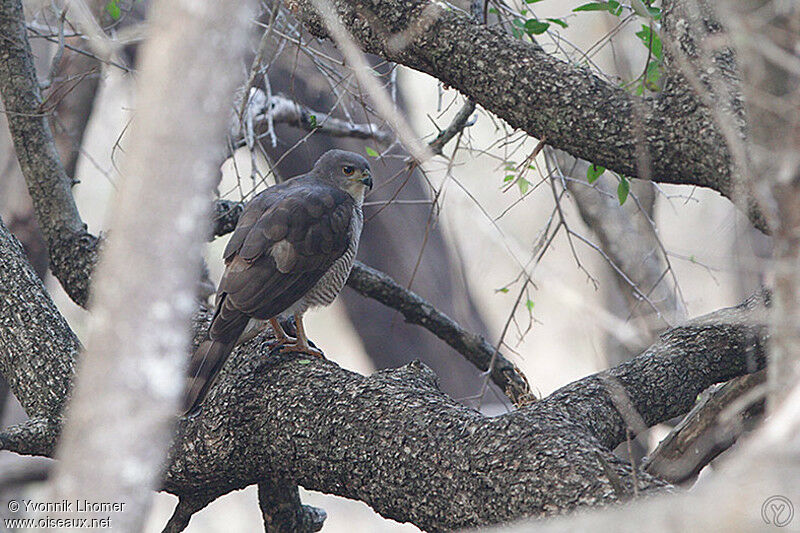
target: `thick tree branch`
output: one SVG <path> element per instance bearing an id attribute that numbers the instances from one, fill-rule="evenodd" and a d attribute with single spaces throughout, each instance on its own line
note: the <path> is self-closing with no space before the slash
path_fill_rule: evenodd
<path id="1" fill-rule="evenodd" d="M 96 257 L 97 239 L 88 233 L 80 217 L 71 192 L 71 181 L 62 166 L 50 127 L 47 112 L 43 107 L 23 14 L 21 0 L 7 0 L 0 4 L 0 90 L 17 156 L 33 202 L 37 220 L 48 244 L 52 270 L 70 296 L 81 305 L 85 305 L 88 295 L 89 274 Z"/>
<path id="2" fill-rule="evenodd" d="M 635 506 L 619 506 L 615 508 L 589 512 L 545 522 L 524 521 L 512 526 L 507 525 L 489 531 L 494 532 L 546 533 L 585 531 L 617 533 L 635 533 L 643 530 L 642 524 L 647 524 L 646 530 L 653 532 L 703 533 L 709 531 L 764 531 L 781 528 L 794 529 L 792 504 L 800 495 L 797 482 L 800 477 L 800 464 L 797 460 L 797 452 L 800 447 L 800 386 L 796 385 L 787 399 L 753 436 L 742 444 L 736 456 L 721 464 L 718 472 L 694 490 L 656 499 L 652 498 Z"/>
<path id="3" fill-rule="evenodd" d="M 563 387 L 540 402 L 555 409 L 563 409 L 571 419 L 580 420 L 605 448 L 612 449 L 625 440 L 627 429 L 640 430 L 628 415 L 635 414 L 646 428 L 687 412 L 694 405 L 698 394 L 710 385 L 757 371 L 765 366 L 766 318 L 764 305 L 765 295 L 760 293 L 736 307 L 724 309 L 692 320 L 685 325 L 673 328 L 664 333 L 659 340 L 638 357 L 608 370 Z"/>
<path id="4" fill-rule="evenodd" d="M 753 301 L 671 330 L 658 344 L 633 361 L 609 371 L 573 383 L 544 400 L 507 415 L 488 419 L 437 391 L 433 374 L 419 363 L 365 377 L 344 370 L 330 362 L 276 352 L 268 339 L 258 338 L 239 347 L 222 373 L 220 381 L 197 417 L 181 421 L 163 488 L 182 497 L 211 498 L 269 479 L 286 479 L 304 487 L 365 501 L 383 515 L 433 531 L 500 522 L 522 516 L 544 516 L 581 506 L 605 504 L 633 491 L 630 467 L 607 451 L 623 438 L 628 425 L 616 407 L 607 383 L 614 379 L 648 426 L 688 410 L 699 392 L 709 385 L 757 369 L 763 362 L 757 317 L 750 316 L 757 307 Z M 639 493 L 662 489 L 663 483 L 641 471 L 637 476 Z M 211 315 L 207 311 L 197 316 L 196 340 L 200 339 Z M 53 441 L 57 428 L 44 425 L 36 438 Z M 3 285 L 15 288 L 28 279 L 2 279 Z M 34 382 L 48 379 L 38 372 L 27 377 Z M 39 333 L 37 324 L 28 324 L 32 335 Z M 30 388 L 22 394 L 38 394 Z"/>
<path id="5" fill-rule="evenodd" d="M 585 69 L 574 67 L 552 57 L 538 47 L 477 23 L 467 13 L 419 0 L 381 0 L 376 2 L 339 0 L 335 6 L 344 24 L 365 50 L 436 77 L 516 127 L 538 138 L 546 137 L 549 145 L 628 176 L 638 176 L 669 183 L 693 184 L 712 188 L 727 196 L 732 193 L 730 156 L 709 112 L 693 98 L 652 100 L 639 98 L 601 79 Z M 327 37 L 326 28 L 309 0 L 291 0 L 289 6 L 316 36 Z M 405 31 L 413 36 L 406 47 L 398 49 L 392 36 Z M 649 169 L 639 168 L 638 146 L 642 142 L 648 155 Z"/>
<path id="6" fill-rule="evenodd" d="M 401 286 L 385 274 L 356 261 L 346 284 L 367 298 L 371 298 L 402 313 L 406 321 L 426 328 L 456 350 L 482 371 L 492 370 L 491 379 L 518 407 L 536 400 L 525 377 L 518 368 L 500 353 L 481 336 L 465 330 L 449 317 L 439 311 L 426 301 L 411 291 Z"/>
<path id="7" fill-rule="evenodd" d="M 364 500 L 385 516 L 414 523 L 425 529 L 441 530 L 495 522 L 522 515 L 544 516 L 555 509 L 563 511 L 577 505 L 598 504 L 616 499 L 618 495 L 597 456 L 598 452 L 619 478 L 626 491 L 631 492 L 630 468 L 607 452 L 621 440 L 628 425 L 615 407 L 606 380 L 615 379 L 648 426 L 688 411 L 700 391 L 714 383 L 757 369 L 763 363 L 755 301 L 705 317 L 670 331 L 658 344 L 628 364 L 577 382 L 519 411 L 491 419 L 461 406 L 435 389 L 435 377 L 424 367 L 415 364 L 365 378 L 340 369 L 332 363 L 276 354 L 267 341 L 257 340 L 240 348 L 198 419 L 183 423 L 165 486 L 169 491 L 232 490 L 242 484 L 243 461 L 271 477 L 288 477 L 304 487 Z M 662 486 L 656 479 L 639 472 L 639 490 L 645 492 Z M 215 443 L 213 465 L 192 454 L 211 452 L 206 443 Z M 227 420 L 227 428 L 202 421 Z"/>
<path id="8" fill-rule="evenodd" d="M 645 460 L 643 467 L 647 472 L 674 483 L 683 483 L 696 477 L 705 466 L 736 442 L 746 429 L 745 422 L 752 427 L 755 418 L 760 418 L 764 411 L 765 386 L 766 370 L 743 376 L 705 392 L 690 413 L 683 419 Z M 730 412 L 737 404 L 741 404 L 734 412 Z"/>
<path id="9" fill-rule="evenodd" d="M 23 455 L 37 455 L 52 456 L 56 435 L 60 432 L 59 424 L 52 419 L 40 417 L 33 417 L 20 424 L 8 428 L 0 434 L 0 449 L 11 451 Z"/>
<path id="10" fill-rule="evenodd" d="M 19 242 L 13 237 L 0 220 L 0 369 L 14 394 L 30 417 L 57 419 L 66 399 L 75 361 L 81 347 L 79 341 L 57 309 L 38 276 L 29 263 Z M 30 378 L 39 375 L 37 379 Z"/>

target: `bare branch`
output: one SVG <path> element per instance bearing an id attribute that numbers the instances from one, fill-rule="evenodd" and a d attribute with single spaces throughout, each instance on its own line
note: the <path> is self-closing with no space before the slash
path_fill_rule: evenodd
<path id="1" fill-rule="evenodd" d="M 451 123 L 446 129 L 441 131 L 434 140 L 429 143 L 429 147 L 432 153 L 440 156 L 444 147 L 451 139 L 464 130 L 464 128 L 470 125 L 469 120 L 476 108 L 474 101 L 467 100 L 456 115 Z"/>
<path id="2" fill-rule="evenodd" d="M 502 355 L 481 336 L 467 331 L 413 292 L 399 285 L 387 275 L 356 261 L 346 284 L 364 296 L 371 298 L 402 313 L 406 321 L 426 328 L 460 353 L 480 370 L 488 371 L 493 360 L 491 379 L 518 407 L 536 400 L 525 377 L 519 369 Z"/>
<path id="3" fill-rule="evenodd" d="M 274 482 L 270 481 L 258 483 L 258 492 L 259 504 L 262 514 L 266 533 L 314 533 L 321 530 L 327 515 L 323 509 L 301 504 L 297 485 L 287 481 Z"/>
<path id="4" fill-rule="evenodd" d="M 207 506 L 212 500 L 206 497 L 201 497 L 181 496 L 172 514 L 164 528 L 162 533 L 179 533 L 185 530 L 189 523 L 192 516 Z"/>
<path id="5" fill-rule="evenodd" d="M 703 394 L 697 404 L 646 459 L 643 468 L 648 472 L 672 483 L 682 483 L 692 479 L 709 463 L 736 442 L 746 428 L 745 423 L 762 414 L 764 406 L 764 393 L 750 401 L 735 413 L 727 416 L 722 416 L 742 397 L 752 395 L 756 388 L 763 389 L 767 371 L 760 372 L 740 377 Z"/>
<path id="6" fill-rule="evenodd" d="M 360 139 L 372 139 L 383 144 L 390 143 L 393 139 L 392 133 L 373 124 L 354 124 L 300 104 L 282 95 L 274 95 L 269 98 L 259 89 L 252 89 L 249 100 L 247 112 L 254 114 L 254 128 L 259 132 L 263 133 L 267 129 L 270 119 L 275 123 L 284 123 L 308 131 L 313 131 L 335 137 L 348 137 Z M 236 130 L 231 133 L 234 138 L 241 137 L 241 133 Z"/>

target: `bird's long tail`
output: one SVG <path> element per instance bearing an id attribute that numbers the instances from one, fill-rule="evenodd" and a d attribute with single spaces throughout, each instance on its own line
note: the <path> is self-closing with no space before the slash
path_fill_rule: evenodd
<path id="1" fill-rule="evenodd" d="M 189 367 L 188 380 L 184 402 L 184 416 L 194 415 L 199 409 L 206 395 L 215 382 L 222 367 L 235 346 L 240 335 L 247 326 L 248 320 L 246 319 L 241 322 L 241 327 L 237 324 L 238 331 L 232 331 L 230 336 L 226 335 L 226 340 L 213 340 L 208 338 L 201 343 L 192 356 Z"/>

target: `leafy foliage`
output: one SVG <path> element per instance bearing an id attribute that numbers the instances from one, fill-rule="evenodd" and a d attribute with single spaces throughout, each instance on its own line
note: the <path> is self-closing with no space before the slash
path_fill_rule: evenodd
<path id="1" fill-rule="evenodd" d="M 605 171 L 605 167 L 593 164 L 588 167 L 587 172 L 587 180 L 590 184 L 595 182 Z"/>
<path id="2" fill-rule="evenodd" d="M 628 178 L 624 176 L 620 176 L 620 181 L 617 190 L 617 195 L 620 205 L 624 205 L 624 204 L 628 197 L 630 189 L 630 182 Z"/>
<path id="3" fill-rule="evenodd" d="M 119 5 L 119 0 L 110 0 L 106 3 L 105 8 L 106 12 L 115 20 L 119 20 L 121 16 L 121 9 Z"/>

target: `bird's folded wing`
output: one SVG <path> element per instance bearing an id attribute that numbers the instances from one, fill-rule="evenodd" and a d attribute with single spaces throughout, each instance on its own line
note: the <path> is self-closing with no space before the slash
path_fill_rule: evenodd
<path id="1" fill-rule="evenodd" d="M 212 339 L 226 337 L 233 318 L 241 314 L 262 319 L 270 318 L 284 311 L 310 290 L 347 248 L 351 239 L 350 224 L 354 210 L 354 201 L 347 192 L 317 181 L 297 178 L 262 193 L 263 197 L 254 199 L 244 213 L 225 251 L 226 268 L 218 289 L 218 309 L 210 333 Z"/>

